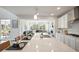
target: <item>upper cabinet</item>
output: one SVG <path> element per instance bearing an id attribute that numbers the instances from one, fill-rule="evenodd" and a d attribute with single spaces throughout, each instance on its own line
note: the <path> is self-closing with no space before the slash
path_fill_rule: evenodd
<path id="1" fill-rule="evenodd" d="M 68 21 L 71 21 L 72 22 L 76 20 L 79 20 L 79 7 L 75 7 L 75 8 L 71 10 L 67 13 L 68 15 Z"/>
<path id="2" fill-rule="evenodd" d="M 79 20 L 79 7 L 75 7 L 75 8 L 71 10 L 67 13 L 68 15 L 68 28 L 72 28 L 73 26 L 72 25 L 75 21 Z"/>
<path id="3" fill-rule="evenodd" d="M 75 20 L 79 20 L 79 7 L 75 7 L 74 10 L 74 14 Z"/>
<path id="4" fill-rule="evenodd" d="M 58 21 L 58 28 L 71 28 L 74 21 L 75 22 L 77 20 L 79 20 L 79 7 L 76 7 L 74 8 L 64 15 L 59 18 Z"/>
<path id="5" fill-rule="evenodd" d="M 74 9 L 68 12 L 68 21 L 72 21 L 75 20 Z"/>
<path id="6" fill-rule="evenodd" d="M 64 15 L 58 19 L 58 28 L 68 28 L 67 23 L 67 19 L 68 21 L 67 16 L 69 15 L 66 14 Z"/>

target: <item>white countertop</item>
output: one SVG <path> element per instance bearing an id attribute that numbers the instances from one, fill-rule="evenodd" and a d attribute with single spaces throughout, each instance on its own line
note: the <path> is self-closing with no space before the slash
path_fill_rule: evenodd
<path id="1" fill-rule="evenodd" d="M 51 38 L 40 38 L 40 33 L 36 33 L 33 37 L 23 49 L 24 50 L 5 50 L 2 52 L 14 52 L 12 51 L 17 52 L 75 52 L 75 50 L 69 47 L 65 44 L 63 44 L 63 43 L 56 40 L 57 39 L 53 37 Z"/>

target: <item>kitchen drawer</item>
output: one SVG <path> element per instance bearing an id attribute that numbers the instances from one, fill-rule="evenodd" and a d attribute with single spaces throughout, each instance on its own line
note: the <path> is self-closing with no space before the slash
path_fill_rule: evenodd
<path id="1" fill-rule="evenodd" d="M 62 35 L 60 35 L 60 41 L 64 43 L 64 36 Z"/>
<path id="2" fill-rule="evenodd" d="M 74 49 L 75 49 L 75 45 L 76 41 L 75 42 L 76 38 L 72 36 L 70 36 L 69 42 L 69 46 Z"/>
<path id="3" fill-rule="evenodd" d="M 65 38 L 65 44 L 67 44 L 69 46 L 70 41 L 69 43 L 69 37 L 67 35 Z"/>

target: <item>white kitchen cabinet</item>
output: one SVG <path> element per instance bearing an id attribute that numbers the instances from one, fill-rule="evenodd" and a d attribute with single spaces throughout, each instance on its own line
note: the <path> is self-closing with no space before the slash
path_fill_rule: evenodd
<path id="1" fill-rule="evenodd" d="M 61 18 L 59 18 L 58 21 L 58 28 L 61 28 Z"/>
<path id="2" fill-rule="evenodd" d="M 67 13 L 68 15 L 68 28 L 72 28 L 73 27 L 72 24 L 77 20 L 79 20 L 79 7 L 76 7 L 74 8 Z"/>
<path id="3" fill-rule="evenodd" d="M 59 41 L 61 41 L 61 34 L 59 34 Z"/>
<path id="4" fill-rule="evenodd" d="M 78 52 L 79 50 L 79 38 L 76 38 L 76 47 L 75 47 Z"/>
<path id="5" fill-rule="evenodd" d="M 65 36 L 65 45 L 66 43 L 69 47 L 69 42 L 70 44 L 69 40 L 69 36 Z"/>
<path id="6" fill-rule="evenodd" d="M 67 16 L 69 15 L 66 14 L 58 19 L 58 28 L 68 28 L 68 27 L 67 20 L 68 22 Z"/>
<path id="7" fill-rule="evenodd" d="M 74 10 L 73 8 L 72 10 L 68 12 L 68 21 L 73 21 L 75 19 Z"/>
<path id="8" fill-rule="evenodd" d="M 79 7 L 78 6 L 74 8 L 67 13 L 68 15 L 68 20 L 71 21 L 78 20 L 79 18 Z"/>
<path id="9" fill-rule="evenodd" d="M 66 44 L 70 47 L 74 49 L 75 49 L 75 37 L 68 35 L 70 36 L 66 35 L 65 38 L 65 44 Z"/>
<path id="10" fill-rule="evenodd" d="M 64 35 L 61 35 L 60 40 L 60 41 L 64 43 L 65 37 L 64 39 Z"/>
<path id="11" fill-rule="evenodd" d="M 66 44 L 67 45 L 72 48 L 75 49 L 75 45 L 75 43 L 77 46 L 76 47 L 78 47 L 79 49 L 78 45 L 77 45 L 78 43 L 79 44 L 78 42 L 77 44 L 75 42 L 76 38 L 72 36 L 68 35 L 64 35 L 64 34 L 57 33 L 56 37 L 58 41 L 59 41 Z"/>
<path id="12" fill-rule="evenodd" d="M 56 37 L 59 42 L 60 40 L 60 34 L 58 33 L 56 33 Z"/>
<path id="13" fill-rule="evenodd" d="M 75 43 L 76 38 L 72 36 L 68 37 L 70 38 L 69 41 L 69 46 L 74 49 L 75 49 L 75 45 L 76 41 Z"/>
<path id="14" fill-rule="evenodd" d="M 64 28 L 68 28 L 68 18 L 67 17 L 68 15 L 67 14 L 63 17 L 65 18 L 64 21 Z"/>
<path id="15" fill-rule="evenodd" d="M 64 35 L 59 33 L 57 33 L 56 36 L 57 40 L 63 43 L 64 43 Z"/>
<path id="16" fill-rule="evenodd" d="M 61 42 L 64 43 L 70 47 L 74 49 L 75 49 L 79 50 L 79 39 L 78 39 L 75 37 L 70 35 L 66 35 L 59 33 L 56 34 L 56 39 Z"/>

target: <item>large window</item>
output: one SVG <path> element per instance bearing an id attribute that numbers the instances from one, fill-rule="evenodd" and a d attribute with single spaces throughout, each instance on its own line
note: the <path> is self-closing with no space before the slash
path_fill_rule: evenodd
<path id="1" fill-rule="evenodd" d="M 4 19 L 0 20 L 0 39 L 4 39 L 10 35 L 11 28 L 10 23 L 10 19 Z"/>
<path id="2" fill-rule="evenodd" d="M 36 30 L 45 31 L 45 24 L 33 24 L 31 27 L 32 30 Z"/>
<path id="3" fill-rule="evenodd" d="M 52 29 L 50 28 L 52 27 L 51 24 L 53 22 L 46 20 L 48 21 L 44 20 L 31 20 L 21 19 L 20 22 L 20 26 L 19 24 L 20 28 L 20 32 L 23 33 L 24 31 L 31 30 L 35 32 L 35 31 L 39 32 L 44 31 L 42 32 L 47 32 Z"/>

